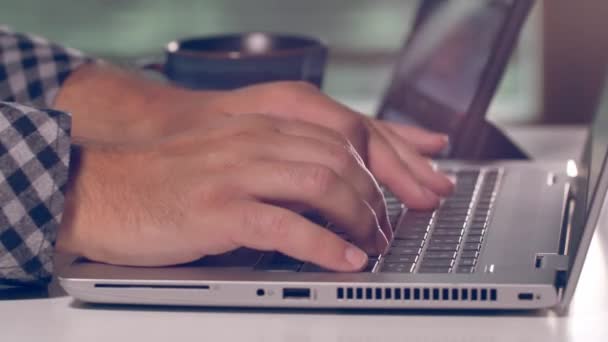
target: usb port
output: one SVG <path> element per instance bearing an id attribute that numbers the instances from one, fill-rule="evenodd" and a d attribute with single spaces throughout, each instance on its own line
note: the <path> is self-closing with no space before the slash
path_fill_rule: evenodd
<path id="1" fill-rule="evenodd" d="M 529 301 L 533 300 L 534 296 L 533 293 L 519 293 L 518 295 L 518 299 L 521 300 Z"/>
<path id="2" fill-rule="evenodd" d="M 283 291 L 283 299 L 310 299 L 311 295 L 311 292 L 309 288 L 284 288 Z"/>

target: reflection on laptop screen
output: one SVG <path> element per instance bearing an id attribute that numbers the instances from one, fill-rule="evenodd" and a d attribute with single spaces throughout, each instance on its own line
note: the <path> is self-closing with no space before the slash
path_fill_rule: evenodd
<path id="1" fill-rule="evenodd" d="M 432 127 L 448 134 L 452 132 L 468 111 L 478 91 L 483 74 L 509 13 L 514 0 L 426 0 L 421 10 L 417 26 L 397 67 L 397 74 L 390 95 L 381 115 L 386 120 Z"/>

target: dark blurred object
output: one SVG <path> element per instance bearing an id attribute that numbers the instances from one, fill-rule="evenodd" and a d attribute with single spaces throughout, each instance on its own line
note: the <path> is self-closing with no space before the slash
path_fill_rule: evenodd
<path id="1" fill-rule="evenodd" d="M 49 294 L 46 287 L 0 287 L 0 301 L 7 300 L 18 300 L 35 299 L 48 298 Z"/>
<path id="2" fill-rule="evenodd" d="M 229 90 L 259 83 L 275 81 L 306 81 L 321 88 L 328 50 L 325 44 L 319 40 L 307 37 L 257 32 L 192 38 L 170 42 L 166 49 L 166 62 L 162 65 L 152 65 L 152 67 L 165 74 L 167 78 L 179 85 L 192 89 L 206 89 Z"/>
<path id="3" fill-rule="evenodd" d="M 608 18 L 608 1 L 602 0 L 552 0 L 544 2 L 544 94 L 543 123 L 577 123 L 590 122 L 596 106 L 598 102 L 606 72 L 606 64 L 608 60 L 608 39 L 606 25 L 606 18 Z"/>

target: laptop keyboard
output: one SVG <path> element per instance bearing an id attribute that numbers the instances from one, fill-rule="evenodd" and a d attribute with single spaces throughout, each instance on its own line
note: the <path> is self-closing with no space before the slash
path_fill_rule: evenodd
<path id="1" fill-rule="evenodd" d="M 466 170 L 454 172 L 457 182 L 454 193 L 443 202 L 439 209 L 432 212 L 408 211 L 403 214 L 403 218 L 399 221 L 403 211 L 399 209 L 399 201 L 389 195 L 387 200 L 390 220 L 398 223 L 393 242 L 386 255 L 380 260 L 379 271 L 397 273 L 474 273 L 487 229 L 499 181 L 500 171 L 496 169 L 489 170 Z"/>
<path id="2" fill-rule="evenodd" d="M 406 273 L 470 273 L 475 272 L 477 261 L 482 247 L 500 178 L 501 171 L 497 169 L 446 171 L 457 179 L 454 193 L 444 201 L 436 211 L 409 211 L 393 194 L 385 193 L 389 218 L 393 227 L 396 227 L 393 241 L 386 254 L 381 256 L 370 256 L 370 262 L 364 272 Z M 230 253 L 218 256 L 207 257 L 197 262 L 196 265 L 216 267 L 251 267 L 260 271 L 297 272 L 328 272 L 318 266 L 298 260 L 277 252 L 260 252 L 247 249 L 240 249 Z M 345 234 L 337 231 L 336 228 L 319 216 L 311 215 L 309 219 L 328 228 L 348 240 Z"/>

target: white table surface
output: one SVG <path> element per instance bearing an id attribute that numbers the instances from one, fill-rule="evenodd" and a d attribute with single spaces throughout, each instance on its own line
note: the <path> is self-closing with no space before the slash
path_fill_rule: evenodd
<path id="1" fill-rule="evenodd" d="M 575 298 L 568 314 L 561 316 L 551 311 L 519 312 L 437 312 L 403 311 L 394 312 L 344 311 L 229 310 L 197 308 L 127 307 L 89 306 L 75 301 L 54 289 L 49 296 L 23 295 L 33 297 L 28 299 L 0 299 L 0 341 L 104 341 L 182 341 L 186 340 L 209 341 L 291 341 L 295 342 L 322 341 L 478 341 L 574 341 L 579 342 L 608 341 L 608 224 L 604 224 L 602 229 L 596 232 Z M 585 134 L 584 130 L 574 127 L 558 128 L 510 128 L 509 133 L 534 155 L 546 160 L 577 158 L 581 150 Z"/>

